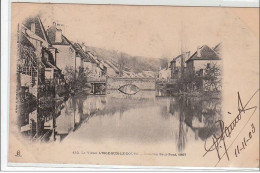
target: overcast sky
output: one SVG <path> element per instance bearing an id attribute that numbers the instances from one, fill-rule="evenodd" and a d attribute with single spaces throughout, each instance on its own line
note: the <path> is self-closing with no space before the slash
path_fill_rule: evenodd
<path id="1" fill-rule="evenodd" d="M 35 9 L 34 12 L 40 12 L 42 20 L 46 29 L 55 21 L 65 25 L 64 35 L 72 41 L 83 42 L 88 46 L 93 46 L 103 48 L 110 50 L 118 50 L 133 55 L 157 58 L 165 57 L 172 58 L 180 54 L 181 50 L 194 52 L 198 46 L 206 44 L 212 47 L 223 41 L 222 37 L 225 33 L 225 29 L 229 22 L 234 20 L 225 8 L 197 8 L 187 7 L 183 8 L 173 7 L 163 7 L 156 6 L 152 7 L 136 6 L 115 6 L 75 5 L 57 5 L 43 5 Z"/>

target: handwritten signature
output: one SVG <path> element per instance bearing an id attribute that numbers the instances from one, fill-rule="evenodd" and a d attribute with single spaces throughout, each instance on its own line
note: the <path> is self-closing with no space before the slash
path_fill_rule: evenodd
<path id="1" fill-rule="evenodd" d="M 250 102 L 257 93 L 258 93 L 259 89 L 251 96 L 251 97 L 244 106 L 243 104 L 239 93 L 238 91 L 238 111 L 237 115 L 231 123 L 227 126 L 226 127 L 225 123 L 221 120 L 216 121 L 215 126 L 219 127 L 220 131 L 220 135 L 214 134 L 213 133 L 212 140 L 212 141 L 210 145 L 208 145 L 208 141 L 206 140 L 204 144 L 204 148 L 206 152 L 204 153 L 203 157 L 208 153 L 213 151 L 217 151 L 216 152 L 218 159 L 218 161 L 215 166 L 219 163 L 224 156 L 226 156 L 229 161 L 229 156 L 228 151 L 231 146 L 239 135 L 243 130 L 251 118 L 254 114 L 257 108 L 257 106 L 249 107 L 248 106 Z M 253 113 L 252 113 L 247 121 L 237 135 L 233 140 L 229 146 L 226 145 L 226 138 L 230 138 L 232 134 L 232 133 L 236 128 L 236 127 L 244 117 L 243 116 L 248 110 L 253 110 Z M 231 114 L 230 112 L 227 113 Z"/>

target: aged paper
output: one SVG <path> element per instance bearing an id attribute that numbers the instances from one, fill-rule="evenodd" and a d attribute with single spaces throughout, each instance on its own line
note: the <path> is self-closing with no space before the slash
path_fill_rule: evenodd
<path id="1" fill-rule="evenodd" d="M 44 163 L 67 164 L 148 166 L 223 167 L 255 168 L 259 166 L 259 14 L 259 8 L 176 7 L 170 6 L 87 5 L 83 4 L 11 3 L 11 42 L 9 142 L 9 163 Z"/>

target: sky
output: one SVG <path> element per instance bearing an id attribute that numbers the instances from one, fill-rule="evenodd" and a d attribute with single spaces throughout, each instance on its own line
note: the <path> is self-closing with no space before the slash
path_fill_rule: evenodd
<path id="1" fill-rule="evenodd" d="M 182 8 L 178 7 L 142 6 L 136 6 L 92 5 L 82 5 L 56 4 L 51 6 L 47 5 L 36 6 L 30 9 L 32 13 L 40 13 L 42 21 L 46 29 L 55 21 L 65 26 L 63 32 L 66 37 L 75 42 L 83 42 L 88 46 L 92 46 L 111 50 L 115 50 L 127 53 L 136 56 L 142 56 L 154 58 L 165 58 L 172 59 L 180 54 L 181 50 L 194 52 L 200 46 L 206 44 L 212 47 L 223 41 L 223 37 L 224 31 L 229 20 L 233 21 L 233 16 L 226 8 L 214 8 L 186 7 Z M 24 10 L 30 10 L 25 8 Z"/>

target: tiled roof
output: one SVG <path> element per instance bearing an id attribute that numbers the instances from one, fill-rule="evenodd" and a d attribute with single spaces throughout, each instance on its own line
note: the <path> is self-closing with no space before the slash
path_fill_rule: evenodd
<path id="1" fill-rule="evenodd" d="M 109 61 L 104 61 L 106 64 L 107 65 L 111 68 L 117 73 L 119 73 L 119 69 L 115 66 Z"/>
<path id="2" fill-rule="evenodd" d="M 192 60 L 219 60 L 221 59 L 217 53 L 212 49 L 206 45 L 203 46 L 199 48 L 200 52 L 201 55 L 199 57 L 197 51 L 185 62 L 188 62 Z"/>
<path id="3" fill-rule="evenodd" d="M 25 45 L 29 47 L 32 47 L 34 51 L 36 48 L 34 46 L 28 39 L 25 35 L 26 34 L 22 33 L 20 38 L 22 46 L 23 45 Z"/>
<path id="4" fill-rule="evenodd" d="M 75 43 L 74 45 L 76 49 L 76 53 L 77 51 L 79 55 L 80 53 L 80 55 L 85 61 L 95 63 L 95 61 L 88 55 L 90 54 L 85 53 L 81 46 L 79 45 L 81 44 Z"/>

